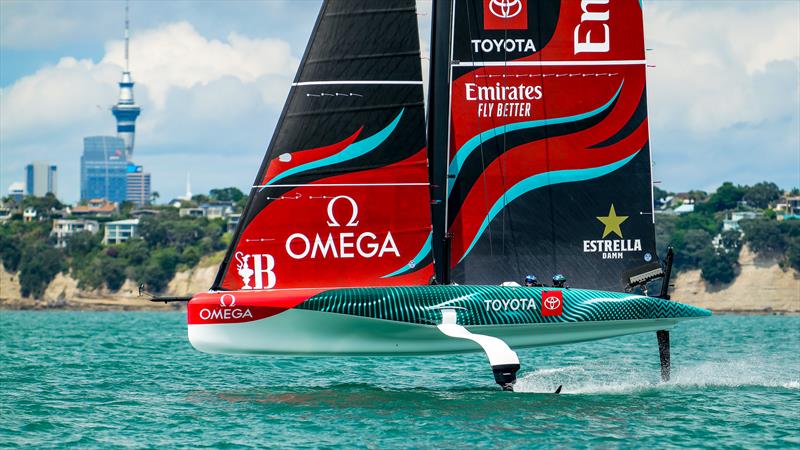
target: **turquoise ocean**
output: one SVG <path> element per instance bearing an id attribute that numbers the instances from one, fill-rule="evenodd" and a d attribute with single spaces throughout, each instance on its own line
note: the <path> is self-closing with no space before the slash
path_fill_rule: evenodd
<path id="1" fill-rule="evenodd" d="M 499 392 L 482 355 L 388 358 L 324 358 L 240 357 L 202 354 L 192 349 L 186 338 L 185 316 L 180 313 L 121 312 L 1 312 L 0 322 L 0 448 L 219 448 L 268 447 L 465 448 L 483 446 L 510 448 L 557 447 L 646 448 L 693 447 L 767 448 L 800 447 L 800 316 L 720 316 L 680 324 L 672 331 L 673 381 L 661 385 L 655 334 L 637 335 L 603 341 L 519 351 L 523 366 L 517 393 Z M 562 395 L 550 394 L 559 383 L 564 385 Z"/>

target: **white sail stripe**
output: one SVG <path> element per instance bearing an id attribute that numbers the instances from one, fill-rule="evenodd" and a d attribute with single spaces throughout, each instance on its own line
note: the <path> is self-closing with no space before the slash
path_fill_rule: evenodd
<path id="1" fill-rule="evenodd" d="M 276 188 L 289 187 L 348 187 L 371 186 L 429 186 L 431 183 L 335 183 L 333 184 L 285 184 L 263 185 L 255 185 L 251 188 L 268 188 L 272 187 Z"/>
<path id="2" fill-rule="evenodd" d="M 292 86 L 303 86 L 326 85 L 422 85 L 423 81 L 389 80 L 330 80 L 328 81 L 313 81 L 292 83 Z"/>
<path id="3" fill-rule="evenodd" d="M 476 67 L 515 66 L 591 66 L 614 65 L 637 65 L 646 64 L 646 60 L 607 60 L 603 61 L 493 61 L 459 62 L 452 65 L 458 67 Z"/>

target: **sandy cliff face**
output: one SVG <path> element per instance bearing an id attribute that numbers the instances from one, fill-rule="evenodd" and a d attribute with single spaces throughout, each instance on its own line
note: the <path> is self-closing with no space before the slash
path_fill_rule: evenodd
<path id="1" fill-rule="evenodd" d="M 181 309 L 183 305 L 175 303 L 171 304 L 153 303 L 138 295 L 138 286 L 133 280 L 127 280 L 119 291 L 111 292 L 106 289 L 86 290 L 78 288 L 78 281 L 68 275 L 59 273 L 46 289 L 41 299 L 22 298 L 17 274 L 7 273 L 0 264 L 0 307 L 19 309 L 35 309 L 54 308 L 77 309 L 151 309 L 164 310 Z M 176 273 L 164 294 L 171 296 L 185 296 L 209 290 L 217 271 L 217 264 L 205 265 L 201 262 L 198 267 Z"/>
<path id="2" fill-rule="evenodd" d="M 21 298 L 19 281 L 18 274 L 7 273 L 1 262 L 0 264 L 0 301 L 6 299 Z"/>
<path id="3" fill-rule="evenodd" d="M 199 292 L 208 291 L 212 284 L 216 275 L 218 268 L 217 264 L 205 267 L 199 266 L 192 269 L 176 273 L 175 277 L 171 281 L 168 286 L 167 291 L 169 295 L 182 296 L 192 295 Z"/>
<path id="4" fill-rule="evenodd" d="M 675 300 L 718 311 L 778 311 L 800 313 L 800 273 L 792 269 L 782 270 L 776 260 L 759 258 L 746 247 L 742 250 L 739 261 L 742 270 L 732 284 L 718 286 L 708 285 L 703 281 L 699 270 L 686 271 L 679 274 L 675 280 L 676 287 L 672 294 Z M 68 275 L 58 274 L 48 287 L 42 299 L 34 300 L 21 298 L 18 275 L 7 273 L 0 264 L 0 307 L 13 308 L 49 308 L 58 307 L 80 309 L 180 309 L 182 304 L 151 303 L 138 296 L 138 286 L 131 280 L 127 280 L 119 292 L 110 292 L 104 289 L 89 291 L 79 289 L 77 281 Z M 218 264 L 205 259 L 197 267 L 176 273 L 164 294 L 172 296 L 186 296 L 208 290 L 216 274 Z"/>
<path id="5" fill-rule="evenodd" d="M 680 273 L 675 281 L 675 289 L 672 296 L 675 300 L 717 311 L 782 311 L 796 313 L 800 312 L 800 273 L 790 268 L 783 270 L 776 259 L 758 257 L 745 246 L 740 254 L 739 261 L 741 272 L 731 284 L 717 286 L 709 285 L 702 280 L 700 269 Z"/>

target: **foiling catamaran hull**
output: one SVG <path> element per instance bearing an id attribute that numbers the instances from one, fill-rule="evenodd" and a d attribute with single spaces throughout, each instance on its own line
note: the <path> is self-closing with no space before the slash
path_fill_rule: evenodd
<path id="1" fill-rule="evenodd" d="M 709 316 L 707 310 L 657 298 L 611 292 L 571 289 L 482 286 L 418 286 L 391 288 L 354 288 L 327 290 L 311 289 L 221 292 L 199 294 L 188 304 L 189 338 L 196 350 L 212 353 L 240 354 L 327 355 L 414 355 L 471 352 L 484 350 L 480 344 L 470 339 L 454 339 L 440 329 L 447 311 L 455 312 L 456 323 L 475 335 L 497 337 L 513 348 L 522 348 L 580 342 L 638 333 L 669 329 L 682 320 Z"/>
<path id="2" fill-rule="evenodd" d="M 670 378 L 669 328 L 682 320 L 710 315 L 709 311 L 669 301 L 669 254 L 662 268 L 656 249 L 646 94 L 646 68 L 641 1 L 511 0 L 454 0 L 433 2 L 427 111 L 424 92 L 415 0 L 325 0 L 228 250 L 210 292 L 196 295 L 188 304 L 189 339 L 198 350 L 214 353 L 320 355 L 400 355 L 485 351 L 497 383 L 511 390 L 520 364 L 513 348 L 572 343 L 656 330 L 663 381 Z M 531 271 L 549 275 L 563 272 L 574 285 L 598 290 L 497 286 L 501 282 L 521 278 Z M 663 276 L 658 298 L 615 292 L 654 289 L 647 284 Z"/>

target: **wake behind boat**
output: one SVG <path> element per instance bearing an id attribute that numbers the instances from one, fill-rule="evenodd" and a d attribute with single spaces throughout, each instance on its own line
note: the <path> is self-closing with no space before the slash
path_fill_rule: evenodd
<path id="1" fill-rule="evenodd" d="M 638 0 L 598 1 L 453 0 L 433 2 L 431 57 L 427 109 L 424 98 L 416 8 L 414 0 L 325 0 L 277 126 L 255 180 L 235 235 L 210 292 L 198 294 L 188 304 L 189 339 L 201 351 L 238 354 L 431 354 L 484 350 L 497 381 L 505 389 L 512 389 L 520 364 L 513 348 L 570 343 L 657 330 L 663 378 L 669 378 L 669 328 L 684 319 L 708 316 L 710 312 L 668 300 L 671 252 L 662 267 L 656 252 L 646 97 L 644 45 L 641 4 Z M 530 273 L 568 275 L 572 290 L 561 279 L 556 287 L 497 286 Z M 646 296 L 657 289 L 660 298 Z"/>

